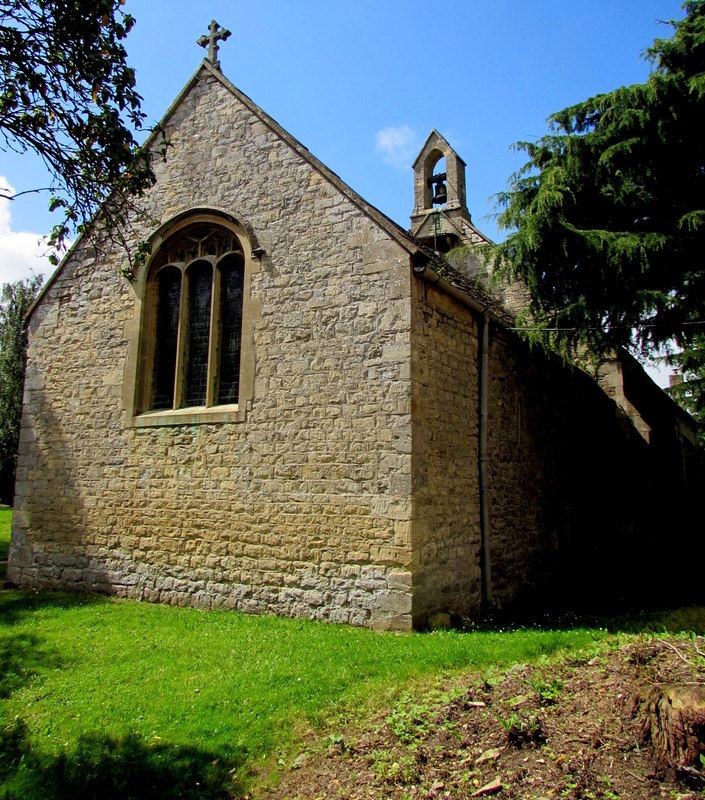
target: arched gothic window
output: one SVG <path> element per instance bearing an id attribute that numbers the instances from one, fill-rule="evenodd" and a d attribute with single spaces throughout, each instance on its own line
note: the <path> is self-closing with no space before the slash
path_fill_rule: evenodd
<path id="1" fill-rule="evenodd" d="M 141 411 L 172 410 L 237 404 L 239 398 L 245 258 L 238 236 L 223 227 L 208 222 L 185 228 L 165 241 L 153 259 L 147 279 L 146 296 L 150 324 L 145 331 L 142 353 L 143 379 Z"/>

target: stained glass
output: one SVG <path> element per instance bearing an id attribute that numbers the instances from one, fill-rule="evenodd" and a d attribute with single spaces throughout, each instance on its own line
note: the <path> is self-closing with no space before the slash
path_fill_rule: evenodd
<path id="1" fill-rule="evenodd" d="M 238 403 L 243 303 L 244 253 L 236 236 L 215 225 L 200 224 L 187 227 L 168 239 L 155 258 L 151 268 L 157 270 L 156 276 L 158 299 L 150 403 L 150 409 L 172 409 L 177 404 L 187 407 Z M 183 297 L 186 308 L 180 310 L 182 278 L 184 274 L 189 298 Z M 219 269 L 218 294 L 214 297 L 214 269 Z M 213 302 L 217 327 L 211 331 L 212 307 Z M 170 263 L 178 266 L 159 267 L 161 263 Z M 212 363 L 209 359 L 214 344 L 215 350 Z M 182 364 L 180 374 L 176 374 L 177 364 Z M 180 322 L 184 323 L 184 330 L 179 331 Z M 184 348 L 182 354 L 177 352 L 178 347 Z M 183 393 L 174 389 L 183 386 Z M 211 335 L 217 338 L 211 343 Z"/>
<path id="2" fill-rule="evenodd" d="M 220 351 L 218 404 L 238 403 L 241 343 L 244 267 L 243 259 L 240 255 L 234 254 L 221 260 L 219 267 L 221 271 L 221 344 Z"/>
<path id="3" fill-rule="evenodd" d="M 198 262 L 188 268 L 189 290 L 188 362 L 185 401 L 186 406 L 206 405 L 211 298 L 212 288 L 212 267 L 207 262 Z"/>
<path id="4" fill-rule="evenodd" d="M 158 299 L 151 404 L 152 409 L 173 408 L 178 333 L 181 283 L 181 272 L 175 268 L 167 267 L 158 274 Z"/>

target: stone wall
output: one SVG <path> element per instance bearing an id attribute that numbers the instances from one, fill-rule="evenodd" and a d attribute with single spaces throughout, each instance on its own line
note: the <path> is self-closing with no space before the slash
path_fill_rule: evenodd
<path id="1" fill-rule="evenodd" d="M 451 297 L 417 278 L 414 282 L 412 327 L 413 501 L 412 535 L 414 555 L 414 618 L 421 625 L 428 615 L 438 611 L 471 616 L 480 610 L 480 524 L 478 450 L 478 329 L 471 313 Z"/>
<path id="2" fill-rule="evenodd" d="M 164 222 L 193 208 L 223 210 L 253 230 L 264 253 L 249 290 L 260 311 L 252 329 L 253 396 L 243 422 L 136 428 L 131 411 L 140 310 L 140 283 L 131 286 L 119 273 L 123 255 L 108 248 L 97 257 L 86 242 L 78 245 L 49 287 L 32 316 L 9 575 L 17 584 L 95 590 L 150 600 L 266 611 L 399 629 L 410 628 L 411 402 L 408 375 L 410 336 L 408 255 L 296 148 L 205 68 L 164 123 L 171 145 L 168 162 L 157 164 L 157 184 L 144 200 L 145 219 L 134 218 L 137 238 L 146 238 Z"/>
<path id="3" fill-rule="evenodd" d="M 699 582 L 685 563 L 654 580 L 664 556 L 664 532 L 685 552 L 703 552 L 683 514 L 682 491 L 676 492 L 677 466 L 647 444 L 626 414 L 605 394 L 590 376 L 537 349 L 531 349 L 502 326 L 490 324 L 488 383 L 488 501 L 492 611 L 518 613 L 574 608 L 593 609 L 673 601 Z M 416 279 L 412 292 L 413 490 L 414 620 L 420 625 L 436 611 L 475 617 L 481 608 L 481 534 L 479 478 L 479 314 L 431 284 Z"/>
<path id="4" fill-rule="evenodd" d="M 477 615 L 481 598 L 478 442 L 478 315 L 456 298 L 412 274 L 409 255 L 414 245 L 210 68 L 203 67 L 163 123 L 171 146 L 167 163 L 157 163 L 157 183 L 132 221 L 136 241 L 150 237 L 180 215 L 208 210 L 233 217 L 252 237 L 245 303 L 247 391 L 235 417 L 154 422 L 134 415 L 145 275 L 131 284 L 119 275 L 125 256 L 106 242 L 97 251 L 89 240 L 80 241 L 45 291 L 30 319 L 30 342 L 8 577 L 21 585 L 98 591 L 155 601 L 278 613 L 405 630 L 437 611 Z M 514 334 L 493 324 L 489 357 L 489 529 L 494 607 L 558 602 L 612 588 L 623 596 L 657 565 L 669 516 L 666 469 L 623 413 L 589 377 L 523 345 Z"/>
<path id="5" fill-rule="evenodd" d="M 531 349 L 506 331 L 494 327 L 490 345 L 489 390 L 489 454 L 490 530 L 493 598 L 495 608 L 616 608 L 618 603 L 649 603 L 672 592 L 671 580 L 652 585 L 648 579 L 662 559 L 665 524 L 670 514 L 677 521 L 664 490 L 669 466 L 662 464 L 621 409 L 612 402 L 589 376 L 536 349 Z M 670 535 L 684 536 L 679 525 Z"/>

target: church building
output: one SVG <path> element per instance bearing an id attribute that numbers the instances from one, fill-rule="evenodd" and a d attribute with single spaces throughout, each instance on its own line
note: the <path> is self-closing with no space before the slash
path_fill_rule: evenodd
<path id="1" fill-rule="evenodd" d="M 470 618 L 531 603 L 540 607 L 635 591 L 670 546 L 694 554 L 688 515 L 696 459 L 694 424 L 625 353 L 593 377 L 527 345 L 513 328 L 514 313 L 524 300 L 519 286 L 487 293 L 475 247 L 485 241 L 467 210 L 464 162 L 437 130 L 432 132 L 414 164 L 412 228 L 407 232 L 358 195 L 224 76 L 217 60 L 218 27 L 212 23 L 208 54 L 160 122 L 170 144 L 166 162 L 155 158 L 156 185 L 141 198 L 128 223 L 135 242 L 149 241 L 151 255 L 131 280 L 122 275 L 126 254 L 104 231 L 77 240 L 32 309 L 8 579 L 21 586 L 97 592 L 152 601 L 273 613 L 399 630 L 424 627 L 430 618 Z"/>

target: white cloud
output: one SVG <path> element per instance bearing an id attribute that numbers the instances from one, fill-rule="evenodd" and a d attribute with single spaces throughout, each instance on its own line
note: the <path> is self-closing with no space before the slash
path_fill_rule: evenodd
<path id="1" fill-rule="evenodd" d="M 48 247 L 42 235 L 38 233 L 12 231 L 11 208 L 12 201 L 5 196 L 14 193 L 14 189 L 4 177 L 0 175 L 0 284 L 18 281 L 34 274 L 42 273 L 46 278 L 54 271 L 48 260 Z"/>
<path id="2" fill-rule="evenodd" d="M 381 153 L 385 162 L 399 169 L 409 168 L 419 146 L 417 142 L 416 134 L 408 124 L 384 128 L 376 133 L 376 151 Z"/>

